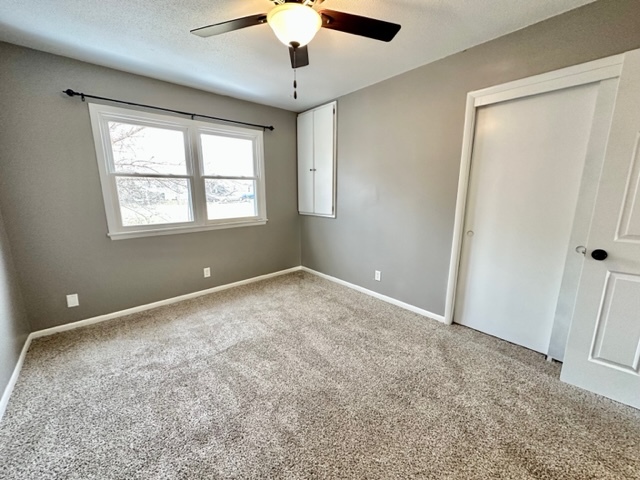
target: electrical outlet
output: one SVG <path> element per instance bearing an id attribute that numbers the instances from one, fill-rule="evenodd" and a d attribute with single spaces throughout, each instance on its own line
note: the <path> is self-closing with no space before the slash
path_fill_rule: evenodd
<path id="1" fill-rule="evenodd" d="M 79 299 L 78 294 L 72 294 L 66 296 L 67 304 L 68 308 L 76 307 L 79 306 Z"/>
<path id="2" fill-rule="evenodd" d="M 203 269 L 204 274 L 204 278 L 209 278 L 211 275 L 211 271 L 210 267 L 207 267 Z"/>
<path id="3" fill-rule="evenodd" d="M 381 271 L 377 271 L 376 269 L 374 276 L 374 279 L 377 281 L 381 281 Z"/>

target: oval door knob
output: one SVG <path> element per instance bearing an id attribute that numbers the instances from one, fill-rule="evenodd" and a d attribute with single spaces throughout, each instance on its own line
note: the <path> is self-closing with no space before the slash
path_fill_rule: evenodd
<path id="1" fill-rule="evenodd" d="M 596 260 L 601 261 L 605 260 L 608 256 L 608 254 L 605 250 L 599 249 L 595 249 L 591 254 L 592 258 Z"/>

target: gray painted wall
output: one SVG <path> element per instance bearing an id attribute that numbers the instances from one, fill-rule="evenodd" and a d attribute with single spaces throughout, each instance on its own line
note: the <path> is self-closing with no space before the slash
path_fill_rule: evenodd
<path id="1" fill-rule="evenodd" d="M 636 0 L 602 0 L 401 75 L 338 99 L 338 184 L 337 219 L 303 217 L 301 221 L 302 256 L 303 265 L 442 315 L 444 311 L 467 92 L 619 53 L 640 47 L 640 3 Z M 373 281 L 374 270 L 382 270 L 382 283 Z"/>
<path id="2" fill-rule="evenodd" d="M 45 328 L 160 300 L 300 265 L 299 221 L 296 208 L 296 117 L 293 113 L 154 80 L 0 42 L 0 105 L 0 201 L 29 318 L 34 330 Z M 275 126 L 275 132 L 265 132 L 265 153 L 268 225 L 262 226 L 114 241 L 106 236 L 107 226 L 87 105 L 60 93 L 66 87 L 92 94 Z M 79 293 L 80 307 L 67 309 L 65 295 Z M 202 269 L 211 266 L 212 278 L 204 279 Z"/>
<path id="3" fill-rule="evenodd" d="M 25 309 L 18 285 L 16 273 L 5 230 L 2 214 L 0 212 L 0 396 L 2 395 L 12 374 L 19 356 L 30 330 Z"/>

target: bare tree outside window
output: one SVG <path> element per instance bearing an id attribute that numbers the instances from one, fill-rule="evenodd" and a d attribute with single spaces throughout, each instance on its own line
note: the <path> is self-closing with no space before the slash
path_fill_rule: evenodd
<path id="1" fill-rule="evenodd" d="M 118 175 L 116 181 L 123 226 L 163 224 L 187 222 L 193 220 L 189 180 L 185 178 L 146 176 L 147 175 L 187 175 L 187 170 L 184 149 L 184 132 L 115 122 L 109 122 L 109 128 L 115 171 Z"/>

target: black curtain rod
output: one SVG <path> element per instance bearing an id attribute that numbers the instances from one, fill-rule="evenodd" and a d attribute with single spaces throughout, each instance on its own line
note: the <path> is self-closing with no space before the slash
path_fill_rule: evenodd
<path id="1" fill-rule="evenodd" d="M 74 91 L 71 89 L 67 89 L 62 92 L 71 97 L 80 96 L 83 102 L 87 98 L 102 100 L 116 103 L 147 108 L 189 116 L 194 120 L 194 117 L 198 117 L 221 121 L 228 123 L 260 128 L 267 130 L 273 131 L 275 127 L 244 122 L 206 115 L 181 111 L 160 107 L 142 104 L 92 95 Z"/>

